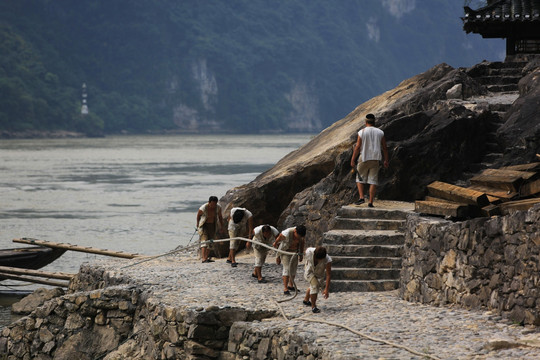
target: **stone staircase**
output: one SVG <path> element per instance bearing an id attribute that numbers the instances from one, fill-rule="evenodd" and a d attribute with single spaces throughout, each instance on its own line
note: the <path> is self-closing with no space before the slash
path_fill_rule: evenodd
<path id="1" fill-rule="evenodd" d="M 413 211 L 414 205 L 408 203 L 400 209 L 384 206 L 385 202 L 377 202 L 375 208 L 368 208 L 366 204 L 359 206 L 351 205 L 342 207 L 338 212 L 334 228 L 323 235 L 323 243 L 332 259 L 332 274 L 331 291 L 335 292 L 356 291 L 362 292 L 373 291 L 386 291 L 398 289 L 401 266 L 401 259 L 404 241 L 404 228 L 407 214 Z"/>
<path id="2" fill-rule="evenodd" d="M 477 65 L 468 70 L 467 74 L 482 84 L 485 85 L 489 92 L 494 93 L 499 93 L 518 92 L 518 83 L 522 76 L 522 71 L 527 62 L 485 62 Z"/>
<path id="3" fill-rule="evenodd" d="M 485 96 L 470 98 L 465 100 L 474 103 L 485 103 L 488 110 L 497 115 L 492 117 L 488 126 L 486 152 L 481 161 L 475 164 L 471 164 L 469 169 L 457 183 L 460 186 L 468 186 L 470 178 L 485 169 L 489 168 L 503 156 L 503 150 L 498 142 L 497 130 L 503 123 L 503 119 L 505 114 L 519 96 L 518 87 L 518 83 L 522 77 L 522 69 L 528 62 L 510 61 L 508 62 L 489 62 L 481 63 L 469 69 L 467 74 L 481 83 L 486 86 L 489 92 Z"/>

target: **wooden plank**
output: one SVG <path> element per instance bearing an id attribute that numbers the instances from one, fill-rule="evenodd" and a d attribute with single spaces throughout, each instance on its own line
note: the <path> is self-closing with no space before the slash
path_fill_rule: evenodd
<path id="1" fill-rule="evenodd" d="M 459 203 L 474 205 L 481 207 L 487 206 L 490 203 L 485 193 L 453 185 L 438 181 L 435 181 L 427 186 L 428 191 L 429 195 L 436 197 L 441 198 Z"/>
<path id="2" fill-rule="evenodd" d="M 486 186 L 478 185 L 472 185 L 467 188 L 481 192 L 486 194 L 491 203 L 501 202 L 501 200 L 508 201 L 517 197 L 518 193 Z"/>
<path id="3" fill-rule="evenodd" d="M 501 214 L 505 215 L 509 214 L 515 211 L 524 211 L 529 209 L 540 202 L 540 198 L 534 198 L 532 199 L 527 199 L 507 202 L 499 205 L 501 209 Z"/>
<path id="4" fill-rule="evenodd" d="M 465 218 L 469 216 L 469 206 L 461 204 L 448 202 L 424 201 L 415 201 L 415 211 L 419 213 L 433 215 L 445 216 L 449 216 L 457 218 Z"/>
<path id="5" fill-rule="evenodd" d="M 14 239 L 11 241 L 18 243 L 22 243 L 34 245 L 38 245 L 47 247 L 64 249 L 68 250 L 95 254 L 116 257 L 131 259 L 135 258 L 142 257 L 141 255 L 137 254 L 127 253 L 120 251 L 113 251 L 105 249 L 100 249 L 96 248 L 79 246 L 66 243 L 62 243 L 50 242 L 36 239 L 28 238 L 21 238 L 19 239 Z"/>
<path id="6" fill-rule="evenodd" d="M 499 168 L 502 170 L 507 170 L 526 171 L 535 172 L 540 171 L 540 162 L 530 162 L 532 163 L 507 166 Z"/>
<path id="7" fill-rule="evenodd" d="M 486 169 L 481 174 L 477 175 L 470 179 L 471 184 L 475 185 L 479 185 L 497 188 L 513 192 L 518 192 L 520 184 L 536 175 L 534 172 L 530 172 L 510 170 L 490 169 Z"/>
<path id="8" fill-rule="evenodd" d="M 0 266 L 0 271 L 1 273 L 21 275 L 27 275 L 39 277 L 59 279 L 66 280 L 71 280 L 76 274 L 71 274 L 59 272 L 49 272 L 41 270 L 35 270 L 19 268 Z"/>
<path id="9" fill-rule="evenodd" d="M 431 196 L 430 197 L 429 195 L 425 197 L 424 201 L 438 202 L 456 204 L 460 204 L 453 201 L 440 198 Z M 461 203 L 461 205 L 466 205 L 468 204 Z"/>
<path id="10" fill-rule="evenodd" d="M 0 279 L 9 279 L 27 282 L 29 282 L 47 285 L 67 288 L 69 285 L 69 283 L 50 280 L 25 276 L 3 273 L 0 272 Z"/>
<path id="11" fill-rule="evenodd" d="M 525 197 L 533 195 L 540 193 L 540 179 L 534 181 L 526 183 L 521 186 L 520 192 L 521 196 Z"/>
<path id="12" fill-rule="evenodd" d="M 486 217 L 501 215 L 501 210 L 499 206 L 493 204 L 489 204 L 491 205 L 486 206 L 481 209 L 481 214 Z"/>

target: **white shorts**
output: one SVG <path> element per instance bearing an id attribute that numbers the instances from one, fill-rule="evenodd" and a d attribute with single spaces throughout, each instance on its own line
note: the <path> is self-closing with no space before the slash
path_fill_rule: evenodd
<path id="1" fill-rule="evenodd" d="M 324 286 L 324 280 L 323 278 L 319 279 L 315 276 L 312 276 L 311 280 L 309 280 L 309 283 L 310 295 L 318 294 L 323 286 Z"/>
<path id="2" fill-rule="evenodd" d="M 229 249 L 236 250 L 237 250 L 239 242 L 243 240 L 230 240 L 230 242 Z M 230 230 L 228 231 L 229 235 L 229 239 L 230 238 L 240 237 L 240 236 L 236 231 Z"/>
<path id="3" fill-rule="evenodd" d="M 294 260 L 293 258 L 292 260 L 293 255 L 289 255 L 281 254 L 280 256 L 283 269 L 282 276 L 295 276 L 297 271 L 298 261 L 298 256 L 294 256 Z"/>
<path id="4" fill-rule="evenodd" d="M 364 162 L 359 162 L 357 166 L 357 170 L 356 183 L 366 183 L 372 185 L 378 185 L 379 161 L 377 160 L 369 160 Z"/>
<path id="5" fill-rule="evenodd" d="M 255 265 L 253 266 L 258 267 L 262 267 L 265 262 L 269 250 L 266 249 L 262 250 L 258 250 L 255 248 L 254 247 Z"/>

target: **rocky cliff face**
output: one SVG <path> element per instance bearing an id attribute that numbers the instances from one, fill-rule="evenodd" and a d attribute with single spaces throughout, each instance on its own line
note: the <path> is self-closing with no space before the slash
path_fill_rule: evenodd
<path id="1" fill-rule="evenodd" d="M 196 108 L 183 103 L 179 103 L 174 107 L 173 112 L 174 123 L 183 131 L 192 131 L 196 132 L 200 130 L 209 131 L 219 131 L 223 129 L 224 125 L 220 122 L 216 120 L 216 107 L 219 95 L 217 82 L 214 73 L 207 67 L 207 60 L 203 58 L 193 62 L 191 65 L 191 70 L 190 77 L 193 82 L 198 88 L 198 97 L 197 102 L 200 103 L 200 108 Z M 177 79 L 173 79 L 169 85 L 170 93 L 175 93 L 178 89 L 179 84 Z"/>
<path id="2" fill-rule="evenodd" d="M 286 123 L 289 124 L 289 131 L 311 132 L 318 131 L 322 128 L 321 120 L 319 112 L 319 99 L 312 86 L 308 86 L 305 82 L 296 82 L 289 93 L 284 96 L 291 105 L 292 109 L 287 117 Z"/>
<path id="3" fill-rule="evenodd" d="M 173 107 L 173 120 L 178 129 L 185 132 L 231 132 L 217 115 L 217 109 L 220 95 L 218 83 L 215 75 L 207 64 L 207 60 L 203 58 L 192 62 L 190 72 L 188 76 L 189 80 L 198 90 L 197 95 L 191 99 L 193 103 L 177 102 Z M 299 80 L 293 83 L 289 92 L 283 94 L 283 98 L 290 104 L 290 109 L 285 116 L 288 131 L 295 132 L 313 132 L 320 131 L 322 124 L 319 108 L 319 98 L 314 85 Z M 167 85 L 169 95 L 174 95 L 180 93 L 181 84 L 177 76 L 173 76 Z"/>
<path id="4" fill-rule="evenodd" d="M 458 181 L 488 154 L 487 139 L 500 119 L 500 113 L 487 105 L 488 88 L 465 69 L 455 69 L 445 64 L 441 64 L 421 74 L 404 81 L 395 88 L 360 105 L 346 117 L 323 131 L 306 145 L 284 157 L 277 164 L 250 183 L 230 190 L 221 200 L 226 212 L 233 206 L 246 207 L 254 213 L 256 224 L 270 223 L 282 228 L 302 223 L 308 227 L 308 244 L 320 243 L 323 232 L 327 231 L 337 208 L 354 201 L 358 197 L 349 163 L 357 133 L 364 125 L 366 113 L 374 113 L 378 120 L 377 126 L 384 130 L 389 147 L 390 168 L 382 171 L 377 196 L 382 199 L 390 199 L 410 201 L 423 197 L 425 186 L 435 180 L 450 182 Z M 538 100 L 540 89 L 537 79 L 540 67 L 531 65 L 521 83 L 521 94 L 505 118 L 506 122 L 501 128 L 498 151 L 507 155 L 498 162 L 502 164 L 511 161 L 528 162 L 540 148 Z M 455 92 L 449 100 L 446 93 L 457 85 L 461 87 L 460 99 L 456 99 Z"/>

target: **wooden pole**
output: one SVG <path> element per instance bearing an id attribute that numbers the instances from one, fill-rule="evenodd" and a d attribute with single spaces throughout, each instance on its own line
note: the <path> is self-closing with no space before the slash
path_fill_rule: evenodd
<path id="1" fill-rule="evenodd" d="M 142 255 L 122 252 L 123 251 L 113 251 L 105 249 L 100 249 L 96 248 L 79 246 L 66 243 L 62 243 L 50 242 L 36 239 L 28 238 L 22 238 L 18 239 L 14 239 L 11 241 L 18 243 L 22 243 L 47 247 L 64 249 L 68 250 L 95 254 L 115 257 L 131 259 L 136 258 L 143 257 Z"/>
<path id="2" fill-rule="evenodd" d="M 28 277 L 24 276 L 10 274 L 2 273 L 0 271 L 0 278 L 7 279 L 29 282 L 37 283 L 47 285 L 61 287 L 68 287 L 69 283 L 53 281 L 37 278 Z"/>
<path id="3" fill-rule="evenodd" d="M 41 270 L 35 270 L 19 268 L 0 266 L 0 273 L 7 274 L 23 275 L 27 275 L 46 278 L 50 278 L 66 280 L 71 280 L 76 274 L 63 273 L 59 272 L 48 272 Z"/>

